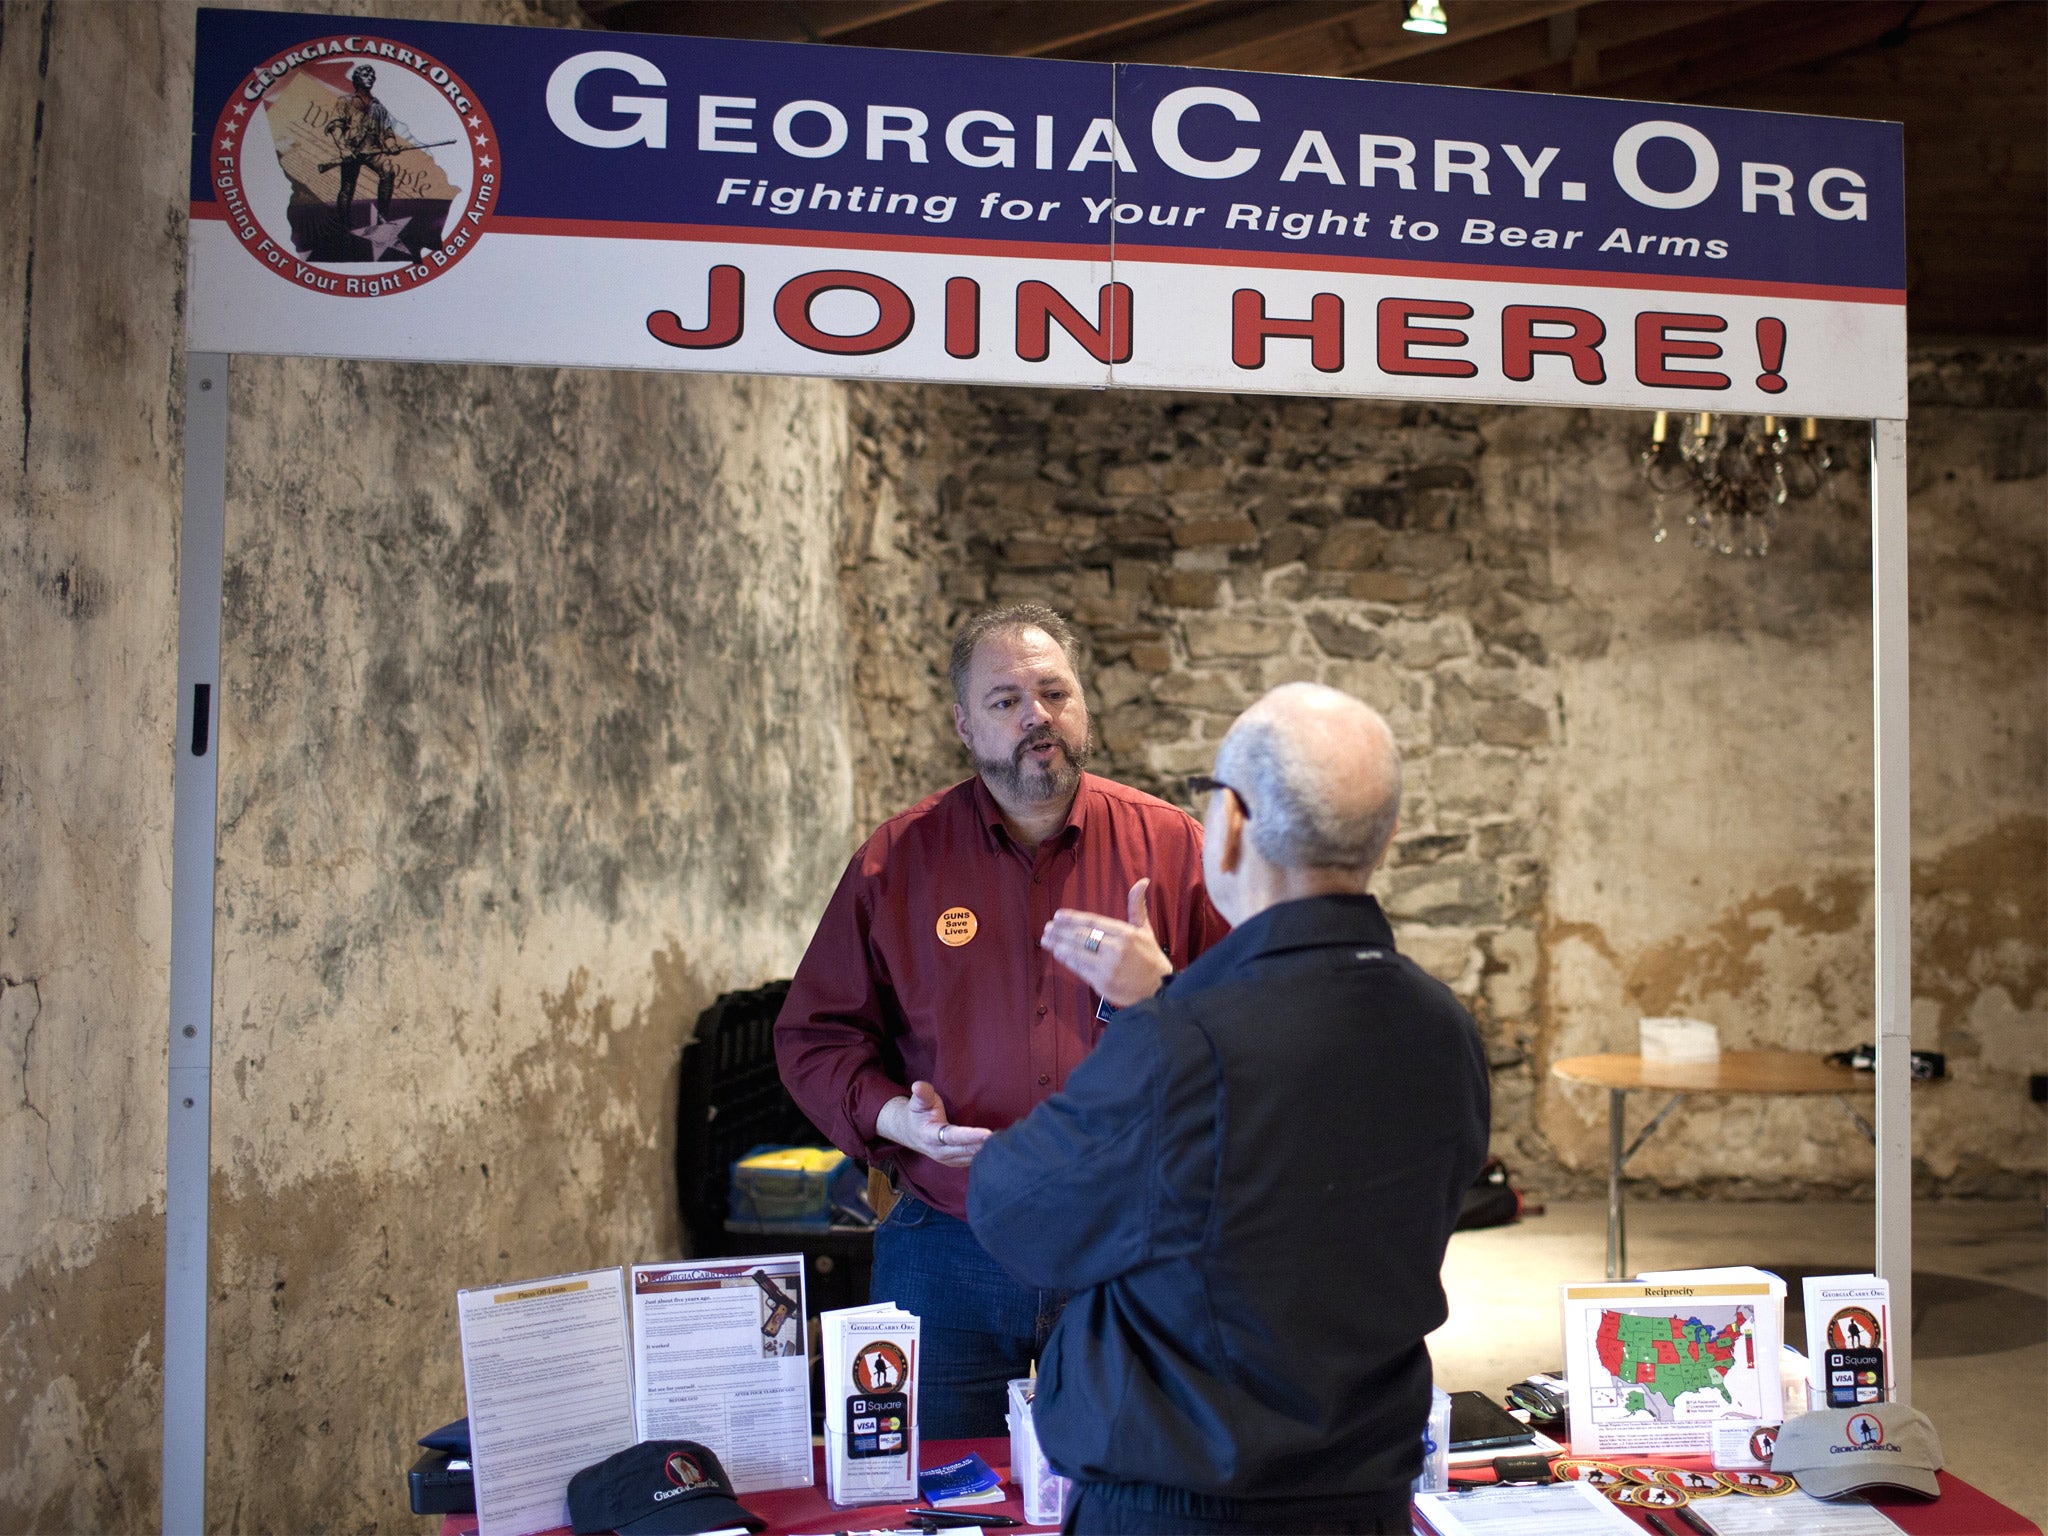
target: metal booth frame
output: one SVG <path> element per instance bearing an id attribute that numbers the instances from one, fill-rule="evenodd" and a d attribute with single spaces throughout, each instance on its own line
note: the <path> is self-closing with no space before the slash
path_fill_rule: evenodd
<path id="1" fill-rule="evenodd" d="M 221 682 L 221 634 L 231 353 L 195 349 L 186 356 L 182 520 L 180 532 L 169 1025 L 162 1471 L 162 1524 L 167 1532 L 204 1530 L 208 1352 L 208 1261 Z M 1876 1091 L 1876 1270 L 1890 1285 L 1894 1318 L 1912 1318 L 1912 1218 L 1909 648 L 1908 615 L 1906 426 L 1901 388 L 1898 418 L 1870 417 L 1873 667 Z M 1910 1323 L 1894 1340 L 1897 1398 L 1912 1400 Z M 1271 376 L 1241 382 L 1257 393 L 1305 393 Z M 1581 401 L 1588 408 L 1643 408 L 1637 401 Z M 1416 395 L 1348 389 L 1345 395 L 1413 399 Z M 598 45 L 615 48 L 637 40 L 599 33 Z M 404 23 L 360 23 L 397 36 Z M 1039 61 L 1000 61 L 1043 69 L 1074 67 Z M 755 372 L 735 357 L 719 371 Z M 1043 379 L 1047 387 L 1070 387 L 1068 380 Z"/>

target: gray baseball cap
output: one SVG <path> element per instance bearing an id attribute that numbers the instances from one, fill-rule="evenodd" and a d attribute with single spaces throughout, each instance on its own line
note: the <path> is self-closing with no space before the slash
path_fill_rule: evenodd
<path id="1" fill-rule="evenodd" d="M 1862 1408 L 1814 1411 L 1792 1418 L 1779 1430 L 1770 1463 L 1772 1471 L 1792 1474 L 1804 1492 L 1826 1499 L 1877 1487 L 1897 1487 L 1933 1498 L 1941 1496 L 1935 1473 L 1944 1463 L 1938 1437 L 1926 1416 L 1900 1403 L 1879 1402 Z"/>

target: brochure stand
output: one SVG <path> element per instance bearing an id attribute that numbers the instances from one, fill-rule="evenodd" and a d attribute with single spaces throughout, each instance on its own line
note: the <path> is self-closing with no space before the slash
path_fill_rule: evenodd
<path id="1" fill-rule="evenodd" d="M 1877 1263 L 1899 1317 L 1911 1316 L 1910 863 L 1902 142 L 1896 125 L 1504 92 L 1066 61 L 925 54 L 647 37 L 523 28 L 201 10 L 197 41 L 179 634 L 167 1150 L 163 1525 L 204 1529 L 207 1226 L 218 713 L 229 354 L 238 353 L 784 373 L 1068 387 L 1149 387 L 1872 418 L 1873 695 L 1876 781 Z M 371 202 L 376 174 L 337 196 L 383 247 L 327 254 L 284 220 L 282 177 L 252 146 L 272 92 L 317 100 L 365 49 L 419 100 L 418 122 L 454 120 L 455 170 L 442 225 L 397 265 L 389 250 L 410 226 Z M 1687 209 L 1735 220 L 1745 239 L 1718 268 L 1680 273 L 1625 231 Z M 914 177 L 934 186 L 883 233 L 851 219 L 819 174 L 862 175 L 848 208 Z M 860 336 L 821 328 L 811 301 L 857 292 L 877 316 Z M 1379 206 L 1398 189 L 1423 199 L 1396 216 L 1282 213 L 1279 198 Z M 1554 228 L 1505 230 L 1517 204 L 1526 223 L 1600 225 L 1568 258 Z M 1365 92 L 1379 133 L 1338 155 Z M 807 208 L 768 197 L 774 178 L 819 188 Z M 1897 1400 L 1911 1401 L 1908 1339 L 1892 1362 Z M 1665 151 L 1690 156 L 1692 183 L 1672 189 Z M 860 124 L 825 98 L 869 104 Z"/>

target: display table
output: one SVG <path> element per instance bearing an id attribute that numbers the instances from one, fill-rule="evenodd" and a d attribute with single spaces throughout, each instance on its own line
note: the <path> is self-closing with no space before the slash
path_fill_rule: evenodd
<path id="1" fill-rule="evenodd" d="M 1870 1122 L 1848 1101 L 1847 1094 L 1875 1092 L 1874 1075 L 1829 1062 L 1819 1055 L 1770 1051 L 1725 1051 L 1713 1062 L 1693 1064 L 1651 1062 L 1636 1054 L 1606 1054 L 1571 1057 L 1552 1063 L 1551 1075 L 1563 1081 L 1609 1089 L 1609 1156 L 1606 1278 L 1617 1279 L 1627 1275 L 1621 1177 L 1625 1165 L 1686 1095 L 1695 1093 L 1761 1095 L 1835 1095 L 1867 1138 L 1875 1139 Z M 1627 1094 L 1640 1090 L 1667 1091 L 1674 1095 L 1624 1150 L 1624 1115 Z"/>
<path id="2" fill-rule="evenodd" d="M 1910 1536 L 2043 1536 L 2039 1526 L 1947 1472 L 1937 1474 L 1944 1496 L 1933 1503 L 1904 1494 L 1870 1499 Z M 767 1523 L 766 1536 L 814 1536 L 819 1533 L 892 1527 L 899 1521 L 907 1506 L 879 1505 L 837 1510 L 825 1497 L 822 1447 L 815 1450 L 816 1487 L 743 1495 L 741 1503 Z M 921 1459 L 925 1466 L 938 1466 L 972 1452 L 980 1454 L 1005 1480 L 1010 1496 L 1001 1502 L 970 1506 L 976 1513 L 999 1513 L 1023 1520 L 1021 1501 L 1007 1483 L 1009 1448 L 1007 1438 L 925 1442 Z M 478 1525 L 473 1514 L 444 1515 L 438 1536 L 474 1536 Z M 1706 1467 L 1704 1457 L 1631 1458 L 1680 1467 Z M 1000 1527 L 997 1536 L 1016 1536 L 1025 1530 L 1049 1530 L 1053 1527 Z M 1625 1510 L 1646 1531 L 1650 1529 L 1641 1510 Z M 1459 1478 L 1475 1476 L 1475 1469 L 1459 1469 Z M 565 1528 L 546 1536 L 567 1536 Z"/>
<path id="3" fill-rule="evenodd" d="M 1881 1511 L 1910 1536 L 2042 1536 L 2040 1526 L 1946 1471 L 1936 1473 L 1942 1496 L 1933 1502 L 1905 1492 L 1884 1492 L 1867 1496 L 1864 1502 Z M 1702 1470 L 1712 1466 L 1707 1456 L 1660 1456 L 1638 1457 L 1604 1456 L 1595 1459 Z M 1652 1530 L 1645 1510 L 1624 1507 L 1621 1511 L 1646 1531 Z M 1456 1468 L 1452 1475 L 1460 1479 L 1477 1476 L 1490 1481 L 1490 1474 L 1472 1468 Z"/>
<path id="4" fill-rule="evenodd" d="M 908 1505 L 867 1505 L 842 1509 L 832 1505 L 825 1495 L 824 1450 L 818 1445 L 814 1449 L 814 1487 L 743 1494 L 740 1503 L 768 1524 L 765 1536 L 808 1536 L 813 1533 L 886 1528 L 899 1524 Z M 924 1442 L 921 1449 L 921 1466 L 937 1467 L 975 1452 L 1005 1479 L 1006 1498 L 1000 1502 L 972 1505 L 973 1512 L 1006 1515 L 1023 1522 L 1022 1497 L 1008 1481 L 1010 1449 L 1007 1437 Z M 474 1514 L 444 1515 L 439 1536 L 474 1536 L 478 1526 Z M 999 1536 L 1015 1536 L 1026 1530 L 1050 1530 L 1055 1528 L 1019 1526 L 998 1528 Z M 567 1527 L 545 1536 L 566 1536 Z"/>

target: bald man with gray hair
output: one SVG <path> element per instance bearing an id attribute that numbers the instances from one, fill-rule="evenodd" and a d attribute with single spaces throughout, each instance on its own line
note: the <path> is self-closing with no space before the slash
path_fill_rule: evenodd
<path id="1" fill-rule="evenodd" d="M 1062 1092 L 986 1144 L 971 1169 L 968 1205 L 974 1235 L 1022 1284 L 1075 1292 L 1045 1348 L 1034 1418 L 1047 1457 L 1078 1484 L 1065 1529 L 1072 1532 L 1408 1532 L 1409 1486 L 1420 1469 L 1432 1376 L 1425 1338 L 1448 1314 L 1438 1273 L 1462 1197 L 1486 1158 L 1489 1104 L 1485 1059 L 1474 1023 L 1448 990 L 1401 955 L 1370 885 L 1399 824 L 1401 756 L 1382 716 L 1338 690 L 1303 683 L 1273 689 L 1236 720 L 1195 791 L 1207 795 L 1203 869 L 1210 898 L 1234 930 L 1152 998 L 1123 1011 Z M 1073 939 L 1053 921 L 1043 941 L 1056 958 Z"/>

